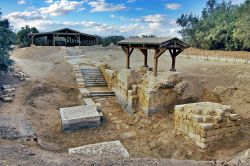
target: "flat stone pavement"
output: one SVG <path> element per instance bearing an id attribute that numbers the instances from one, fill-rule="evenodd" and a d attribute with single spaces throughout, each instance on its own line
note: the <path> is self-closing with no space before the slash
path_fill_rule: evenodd
<path id="1" fill-rule="evenodd" d="M 74 154 L 92 155 L 97 156 L 102 156 L 125 157 L 129 157 L 129 153 L 127 151 L 124 147 L 119 140 L 114 141 L 106 142 L 91 144 L 79 147 L 73 148 L 68 149 L 69 153 Z"/>

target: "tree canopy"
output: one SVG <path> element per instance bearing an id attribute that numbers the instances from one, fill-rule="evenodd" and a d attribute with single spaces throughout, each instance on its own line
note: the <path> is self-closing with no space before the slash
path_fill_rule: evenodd
<path id="1" fill-rule="evenodd" d="M 246 0 L 245 2 L 240 5 L 232 5 L 231 1 L 227 2 L 223 0 L 220 4 L 215 0 L 208 0 L 206 6 L 202 11 L 201 16 L 196 16 L 192 14 L 182 14 L 177 20 L 177 24 L 183 28 L 180 32 L 184 40 L 192 46 L 199 48 L 208 49 L 233 50 L 246 50 L 250 51 L 250 15 L 249 11 L 250 7 L 250 0 Z"/>
<path id="2" fill-rule="evenodd" d="M 105 47 L 110 45 L 112 43 L 115 45 L 117 45 L 119 41 L 120 41 L 126 38 L 123 36 L 110 36 L 104 37 L 96 36 L 97 40 L 97 43 L 100 44 Z"/>
<path id="3" fill-rule="evenodd" d="M 13 60 L 10 59 L 9 51 L 11 50 L 11 45 L 14 44 L 15 40 L 15 33 L 13 32 L 12 31 L 8 20 L 1 17 L 2 15 L 1 11 L 0 13 L 0 70 L 7 71 L 10 65 L 11 66 L 13 64 Z"/>
<path id="4" fill-rule="evenodd" d="M 27 24 L 26 26 L 21 28 L 21 30 L 17 32 L 17 44 L 20 44 L 21 47 L 25 47 L 30 46 L 31 43 L 30 42 L 28 35 L 30 33 L 39 33 L 39 31 L 34 27 L 30 28 Z"/>

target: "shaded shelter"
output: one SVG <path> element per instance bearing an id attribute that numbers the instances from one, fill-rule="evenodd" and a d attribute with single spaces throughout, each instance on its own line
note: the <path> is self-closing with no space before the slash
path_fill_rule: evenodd
<path id="1" fill-rule="evenodd" d="M 134 49 L 139 49 L 142 53 L 144 56 L 144 66 L 148 68 L 148 50 L 153 48 L 154 52 L 154 66 L 153 68 L 154 76 L 157 76 L 158 60 L 159 57 L 168 49 L 172 59 L 172 66 L 170 70 L 172 71 L 176 71 L 175 66 L 176 58 L 184 49 L 188 47 L 188 45 L 184 42 L 177 38 L 157 37 L 154 37 L 150 38 L 129 38 L 118 42 L 118 44 L 122 49 L 126 56 L 126 68 L 130 70 L 130 57 Z"/>
<path id="2" fill-rule="evenodd" d="M 65 29 L 62 29 L 50 32 L 36 33 L 30 33 L 29 36 L 31 43 L 31 45 L 33 45 L 35 39 L 42 38 L 42 37 L 46 39 L 45 45 L 52 46 L 89 46 L 97 44 L 97 40 L 95 36 L 79 32 L 79 31 L 74 30 L 67 28 L 63 28 Z"/>

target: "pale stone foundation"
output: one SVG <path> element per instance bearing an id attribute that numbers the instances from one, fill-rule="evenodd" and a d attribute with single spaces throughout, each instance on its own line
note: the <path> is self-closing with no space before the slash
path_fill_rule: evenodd
<path id="1" fill-rule="evenodd" d="M 176 129 L 186 134 L 187 137 L 192 141 L 199 147 L 203 149 L 217 142 L 230 137 L 235 136 L 235 134 L 239 132 L 240 128 L 240 123 L 241 121 L 239 115 L 234 114 L 230 106 L 222 105 L 217 103 L 207 102 L 202 102 L 200 103 L 196 103 L 180 105 L 175 106 L 174 112 L 174 116 L 175 124 Z"/>
<path id="2" fill-rule="evenodd" d="M 153 74 L 152 69 L 147 67 L 142 67 L 137 71 L 130 69 L 126 69 L 124 68 L 118 71 L 109 69 L 111 68 L 106 64 L 101 64 L 99 67 L 101 70 L 108 85 L 115 93 L 118 101 L 124 110 L 130 114 L 134 113 L 138 110 L 142 110 L 148 115 L 161 111 L 170 111 L 169 108 L 174 105 L 179 95 L 183 92 L 185 88 L 185 84 L 179 76 L 180 73 L 176 72 L 170 72 L 158 73 L 158 77 L 154 77 Z"/>

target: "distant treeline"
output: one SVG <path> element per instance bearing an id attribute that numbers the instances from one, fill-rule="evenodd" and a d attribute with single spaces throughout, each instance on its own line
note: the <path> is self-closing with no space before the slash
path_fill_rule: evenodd
<path id="1" fill-rule="evenodd" d="M 117 45 L 119 41 L 123 40 L 126 38 L 123 36 L 108 36 L 106 37 L 96 36 L 97 40 L 97 42 L 100 46 L 101 45 L 105 47 L 108 46 L 112 44 Z"/>
<path id="2" fill-rule="evenodd" d="M 241 50 L 250 51 L 250 0 L 247 0 L 243 3 L 239 5 L 232 5 L 231 1 L 227 2 L 223 0 L 220 4 L 215 0 L 208 0 L 206 6 L 202 11 L 201 16 L 196 16 L 192 14 L 182 14 L 180 18 L 177 19 L 177 24 L 183 28 L 180 32 L 184 40 L 192 46 L 199 48 L 207 49 L 212 50 Z"/>

